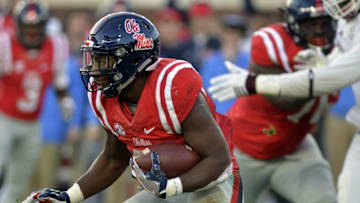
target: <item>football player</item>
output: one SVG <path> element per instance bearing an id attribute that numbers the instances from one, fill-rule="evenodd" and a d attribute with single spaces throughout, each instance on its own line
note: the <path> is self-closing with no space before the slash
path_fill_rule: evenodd
<path id="1" fill-rule="evenodd" d="M 16 25 L 15 25 L 12 12 L 18 0 L 14 0 L 16 1 L 7 1 L 4 6 L 4 3 L 2 6 L 0 14 L 0 30 L 5 30 L 8 32 L 14 33 L 15 31 L 15 29 L 14 29 Z"/>
<path id="2" fill-rule="evenodd" d="M 292 73 L 277 75 L 257 75 L 238 68 L 234 64 L 227 63 L 227 66 L 232 68 L 234 72 L 226 76 L 222 79 L 233 77 L 236 81 L 228 86 L 227 94 L 217 98 L 223 100 L 237 96 L 239 97 L 257 93 L 267 95 L 281 95 L 291 97 L 297 97 L 306 98 L 330 93 L 352 84 L 357 101 L 359 101 L 360 83 L 360 70 L 358 66 L 360 62 L 360 37 L 356 34 L 360 29 L 360 17 L 359 12 L 360 4 L 360 0 L 323 0 L 324 6 L 326 10 L 333 18 L 338 19 L 338 23 L 335 52 L 338 56 L 328 64 L 325 63 L 320 69 L 313 66 L 308 66 L 308 69 Z M 348 151 L 342 171 L 339 177 L 338 190 L 338 201 L 341 203 L 348 203 L 359 202 L 359 198 L 358 194 L 360 181 L 360 177 L 358 173 L 360 169 L 360 162 L 358 162 L 360 141 L 360 135 L 358 132 L 354 137 L 351 146 Z M 347 113 L 347 120 L 359 128 L 360 126 L 360 108 L 357 104 Z M 317 52 L 311 51 L 305 54 L 308 59 L 316 58 L 319 59 L 324 58 Z M 213 91 L 219 93 L 226 89 L 219 86 L 226 85 L 214 81 Z M 229 89 L 237 90 L 229 93 Z"/>
<path id="3" fill-rule="evenodd" d="M 84 63 L 81 73 L 88 92 L 89 101 L 96 115 L 108 133 L 104 150 L 94 162 L 90 169 L 67 191 L 59 191 L 51 189 L 45 189 L 29 196 L 24 202 L 37 202 L 41 201 L 75 203 L 83 200 L 111 185 L 123 172 L 130 163 L 137 180 L 144 188 L 126 202 L 242 202 L 242 195 L 241 182 L 236 162 L 232 157 L 232 148 L 230 138 L 232 131 L 230 120 L 224 116 L 215 112 L 215 107 L 210 98 L 202 87 L 201 78 L 189 62 L 167 58 L 159 58 L 159 34 L 155 26 L 145 17 L 135 13 L 125 12 L 120 12 L 105 16 L 96 23 L 90 32 L 89 38 L 84 43 L 82 47 Z M 141 151 L 148 146 L 165 142 L 170 142 L 186 144 L 199 154 L 201 160 L 192 169 L 176 178 L 167 179 L 162 170 L 156 153 L 152 153 L 153 167 L 150 172 L 143 172 L 132 157 L 134 153 Z"/>
<path id="4" fill-rule="evenodd" d="M 45 29 L 49 16 L 47 6 L 37 1 L 30 1 L 24 0 L 17 4 L 13 13 L 16 27 L 14 34 L 2 30 L 0 34 L 0 116 L 0 128 L 3 135 L 0 142 L 0 167 L 6 169 L 4 183 L 1 189 L 1 193 L 0 202 L 15 202 L 22 198 L 23 192 L 28 183 L 34 167 L 37 161 L 39 152 L 41 145 L 39 137 L 39 125 L 38 118 L 43 101 L 43 97 L 46 87 L 52 83 L 56 88 L 60 100 L 60 104 L 66 112 L 71 113 L 72 103 L 72 99 L 68 96 L 66 91 L 68 80 L 65 74 L 65 65 L 67 61 L 68 44 L 66 38 L 60 35 L 49 37 L 45 34 Z"/>
<path id="5" fill-rule="evenodd" d="M 251 203 L 256 202 L 259 195 L 265 188 L 269 187 L 282 197 L 291 202 L 305 202 L 309 203 L 336 202 L 336 194 L 329 166 L 321 154 L 319 149 L 310 133 L 319 119 L 322 112 L 337 100 L 337 95 L 326 95 L 314 98 L 296 99 L 274 96 L 255 95 L 250 97 L 238 98 L 233 106 L 228 112 L 228 116 L 232 119 L 234 128 L 233 142 L 236 147 L 234 154 L 241 167 L 241 173 L 244 183 L 245 201 Z M 334 24 L 331 17 L 325 11 L 320 0 L 293 0 L 287 2 L 286 7 L 282 9 L 286 22 L 268 26 L 255 32 L 252 38 L 250 70 L 258 74 L 272 74 L 288 72 L 294 72 L 303 67 L 299 60 L 304 57 L 302 51 L 309 48 L 327 53 L 332 49 L 335 32 Z M 227 76 L 235 74 L 227 74 L 211 80 L 216 84 L 209 89 L 217 99 L 227 96 L 228 90 L 233 92 L 239 90 L 233 86 L 229 87 L 230 82 L 237 83 Z M 233 64 L 228 67 L 233 70 Z M 227 83 L 222 79 L 226 77 Z"/>

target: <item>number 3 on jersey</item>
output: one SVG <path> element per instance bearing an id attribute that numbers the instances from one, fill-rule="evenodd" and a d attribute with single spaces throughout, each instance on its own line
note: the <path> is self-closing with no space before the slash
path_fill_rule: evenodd
<path id="1" fill-rule="evenodd" d="M 25 73 L 24 78 L 22 81 L 22 87 L 24 92 L 24 96 L 17 101 L 17 107 L 20 111 L 28 113 L 34 112 L 36 110 L 39 103 L 40 98 L 40 94 L 42 86 L 42 80 L 40 76 L 37 72 L 33 71 Z"/>

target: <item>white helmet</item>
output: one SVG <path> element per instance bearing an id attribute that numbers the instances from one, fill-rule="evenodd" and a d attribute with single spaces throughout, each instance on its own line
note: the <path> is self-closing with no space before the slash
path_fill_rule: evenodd
<path id="1" fill-rule="evenodd" d="M 324 7 L 327 12 L 334 18 L 337 19 L 344 18 L 348 18 L 356 15 L 359 10 L 360 6 L 360 0 L 323 0 Z"/>

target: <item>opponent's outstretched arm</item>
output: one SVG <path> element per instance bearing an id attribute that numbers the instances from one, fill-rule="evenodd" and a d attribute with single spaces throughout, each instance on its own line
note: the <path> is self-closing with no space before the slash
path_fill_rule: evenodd
<path id="1" fill-rule="evenodd" d="M 303 98 L 315 96 L 332 93 L 360 80 L 360 46 L 357 47 L 337 58 L 327 66 L 313 69 L 311 68 L 291 73 L 287 73 L 275 75 L 257 75 L 249 73 L 247 70 L 241 69 L 232 63 L 228 62 L 225 63 L 228 68 L 232 70 L 238 68 L 238 71 L 232 71 L 231 73 L 216 77 L 211 80 L 212 85 L 209 89 L 209 91 L 215 99 L 222 101 L 235 97 L 246 96 L 250 94 L 259 94 L 281 96 L 298 97 Z M 226 95 L 224 88 L 227 88 L 228 96 L 223 98 L 224 93 Z M 232 81 L 230 85 L 228 82 Z"/>

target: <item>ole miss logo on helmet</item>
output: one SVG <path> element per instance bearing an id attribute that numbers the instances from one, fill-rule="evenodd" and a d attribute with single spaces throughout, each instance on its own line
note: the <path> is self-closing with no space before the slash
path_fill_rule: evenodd
<path id="1" fill-rule="evenodd" d="M 147 38 L 144 33 L 138 33 L 141 31 L 140 28 L 139 24 L 137 23 L 135 19 L 126 19 L 124 22 L 125 31 L 129 34 L 132 34 L 133 32 L 133 39 L 136 39 L 137 41 L 137 42 L 134 48 L 137 51 L 146 50 L 150 50 L 154 48 L 153 38 Z"/>
<path id="2" fill-rule="evenodd" d="M 151 38 L 146 38 L 144 33 L 137 33 L 133 35 L 133 39 L 136 39 L 137 41 L 137 42 L 134 48 L 136 49 L 134 50 L 150 50 L 154 48 L 154 46 L 153 39 Z"/>
<path id="3" fill-rule="evenodd" d="M 140 31 L 140 27 L 138 23 L 137 23 L 135 19 L 126 19 L 124 22 L 125 31 L 129 34 L 135 33 L 139 33 Z"/>

